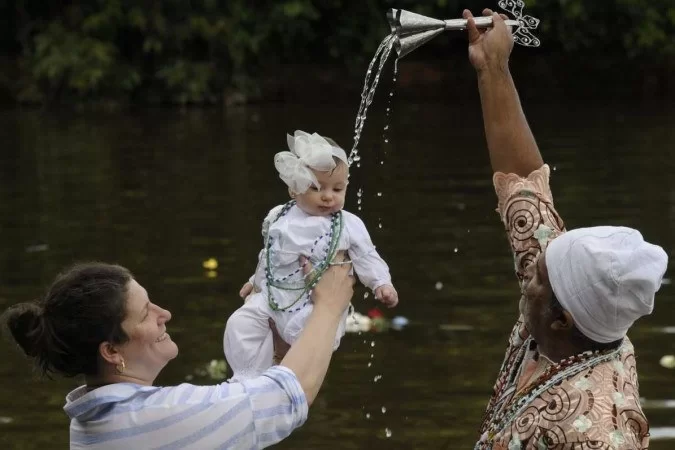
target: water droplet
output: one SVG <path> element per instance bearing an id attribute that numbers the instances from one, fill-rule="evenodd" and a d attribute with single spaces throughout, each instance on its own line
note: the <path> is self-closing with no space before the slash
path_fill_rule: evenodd
<path id="1" fill-rule="evenodd" d="M 457 253 L 458 252 L 458 248 L 456 246 L 454 249 L 454 253 Z"/>
<path id="2" fill-rule="evenodd" d="M 370 413 L 366 413 L 365 417 L 367 418 L 365 419 L 370 419 Z"/>
<path id="3" fill-rule="evenodd" d="M 381 410 L 383 415 L 384 414 L 385 414 L 387 410 L 385 406 L 382 406 Z"/>
<path id="4" fill-rule="evenodd" d="M 389 141 L 390 140 L 386 139 L 385 138 L 384 143 L 388 143 Z"/>
<path id="5" fill-rule="evenodd" d="M 360 156 L 361 155 L 355 154 L 353 158 L 353 161 L 358 162 L 362 159 L 361 158 Z"/>
<path id="6" fill-rule="evenodd" d="M 557 167 L 555 166 L 553 166 L 553 171 L 556 171 L 557 169 Z"/>
<path id="7" fill-rule="evenodd" d="M 357 168 L 360 168 L 361 167 L 360 163 L 357 163 Z"/>
<path id="8" fill-rule="evenodd" d="M 392 436 L 392 432 L 389 428 L 385 428 L 385 435 L 388 439 L 389 438 Z"/>
<path id="9" fill-rule="evenodd" d="M 368 298 L 370 294 L 368 293 L 370 292 L 365 292 L 363 298 L 366 299 Z"/>
<path id="10" fill-rule="evenodd" d="M 384 161 L 380 161 L 380 164 L 383 165 L 384 163 Z"/>
<path id="11" fill-rule="evenodd" d="M 376 383 L 382 378 L 382 375 L 378 375 L 374 377 L 373 381 Z"/>
<path id="12" fill-rule="evenodd" d="M 374 354 L 371 354 L 370 357 L 372 360 L 374 358 Z"/>
<path id="13" fill-rule="evenodd" d="M 380 222 L 378 225 L 378 228 L 382 229 L 382 225 Z"/>
<path id="14" fill-rule="evenodd" d="M 382 197 L 382 192 L 377 192 L 377 196 L 380 197 Z"/>
<path id="15" fill-rule="evenodd" d="M 367 368 L 368 366 L 369 368 L 372 366 L 372 362 L 370 362 L 367 364 Z"/>
<path id="16" fill-rule="evenodd" d="M 388 106 L 386 109 L 386 112 L 389 112 L 390 110 L 390 109 Z"/>
<path id="17" fill-rule="evenodd" d="M 435 288 L 437 290 L 441 290 L 443 287 L 443 283 L 439 281 L 437 283 L 436 281 Z"/>
<path id="18" fill-rule="evenodd" d="M 362 201 L 362 200 L 360 197 L 357 201 L 357 204 L 360 205 Z"/>
<path id="19" fill-rule="evenodd" d="M 394 93 L 392 92 L 390 92 L 389 96 L 390 94 L 390 97 L 393 97 Z"/>
<path id="20" fill-rule="evenodd" d="M 385 125 L 384 130 L 388 130 L 389 129 L 389 125 Z"/>
<path id="21" fill-rule="evenodd" d="M 375 346 L 375 341 L 371 341 L 370 346 L 373 347 Z"/>

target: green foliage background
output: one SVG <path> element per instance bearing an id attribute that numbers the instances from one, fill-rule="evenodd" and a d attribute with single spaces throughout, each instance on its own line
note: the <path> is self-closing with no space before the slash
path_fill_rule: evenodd
<path id="1" fill-rule="evenodd" d="M 424 2 L 409 0 L 136 0 L 0 0 L 0 50 L 5 56 L 0 82 L 0 88 L 20 102 L 81 101 L 108 99 L 136 102 L 192 104 L 220 103 L 224 95 L 235 92 L 255 97 L 260 94 L 262 77 L 281 64 L 329 64 L 363 68 L 380 41 L 388 32 L 385 15 L 388 8 L 396 7 L 439 18 L 459 17 L 463 8 L 469 8 L 475 13 L 485 6 L 496 7 L 496 2 L 465 0 L 432 0 Z M 671 73 L 675 56 L 675 0 L 527 0 L 526 13 L 543 19 L 538 34 L 548 51 L 558 51 L 571 61 L 587 58 L 609 67 L 616 63 L 643 64 L 653 70 Z"/>

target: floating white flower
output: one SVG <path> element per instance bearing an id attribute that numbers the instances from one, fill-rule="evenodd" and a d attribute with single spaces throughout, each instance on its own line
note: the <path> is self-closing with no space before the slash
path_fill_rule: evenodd
<path id="1" fill-rule="evenodd" d="M 346 332 L 351 333 L 362 332 L 366 332 L 370 330 L 372 325 L 372 322 L 370 318 L 355 311 L 354 313 L 347 316 L 346 323 Z"/>
<path id="2" fill-rule="evenodd" d="M 664 355 L 660 360 L 660 365 L 665 368 L 671 369 L 675 368 L 675 356 L 673 355 Z"/>

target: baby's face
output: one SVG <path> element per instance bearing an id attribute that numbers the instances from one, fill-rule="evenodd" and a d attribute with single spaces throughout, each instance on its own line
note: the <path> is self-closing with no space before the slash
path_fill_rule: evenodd
<path id="1" fill-rule="evenodd" d="M 328 216 L 343 209 L 348 181 L 348 169 L 345 163 L 340 161 L 332 172 L 325 172 L 313 171 L 320 186 L 320 190 L 312 185 L 305 193 L 296 195 L 297 204 L 305 213 L 316 216 Z"/>

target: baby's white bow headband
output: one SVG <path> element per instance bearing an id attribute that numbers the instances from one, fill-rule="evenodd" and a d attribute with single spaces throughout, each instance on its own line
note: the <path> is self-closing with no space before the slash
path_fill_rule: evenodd
<path id="1" fill-rule="evenodd" d="M 297 129 L 293 136 L 287 135 L 287 142 L 290 150 L 277 153 L 274 158 L 275 165 L 280 177 L 289 187 L 294 192 L 300 194 L 305 193 L 311 185 L 321 188 L 311 168 L 318 171 L 331 171 L 337 166 L 333 158 L 337 158 L 348 165 L 347 157 L 345 151 L 336 144 L 332 139 L 323 137 L 316 133 L 310 134 Z"/>

